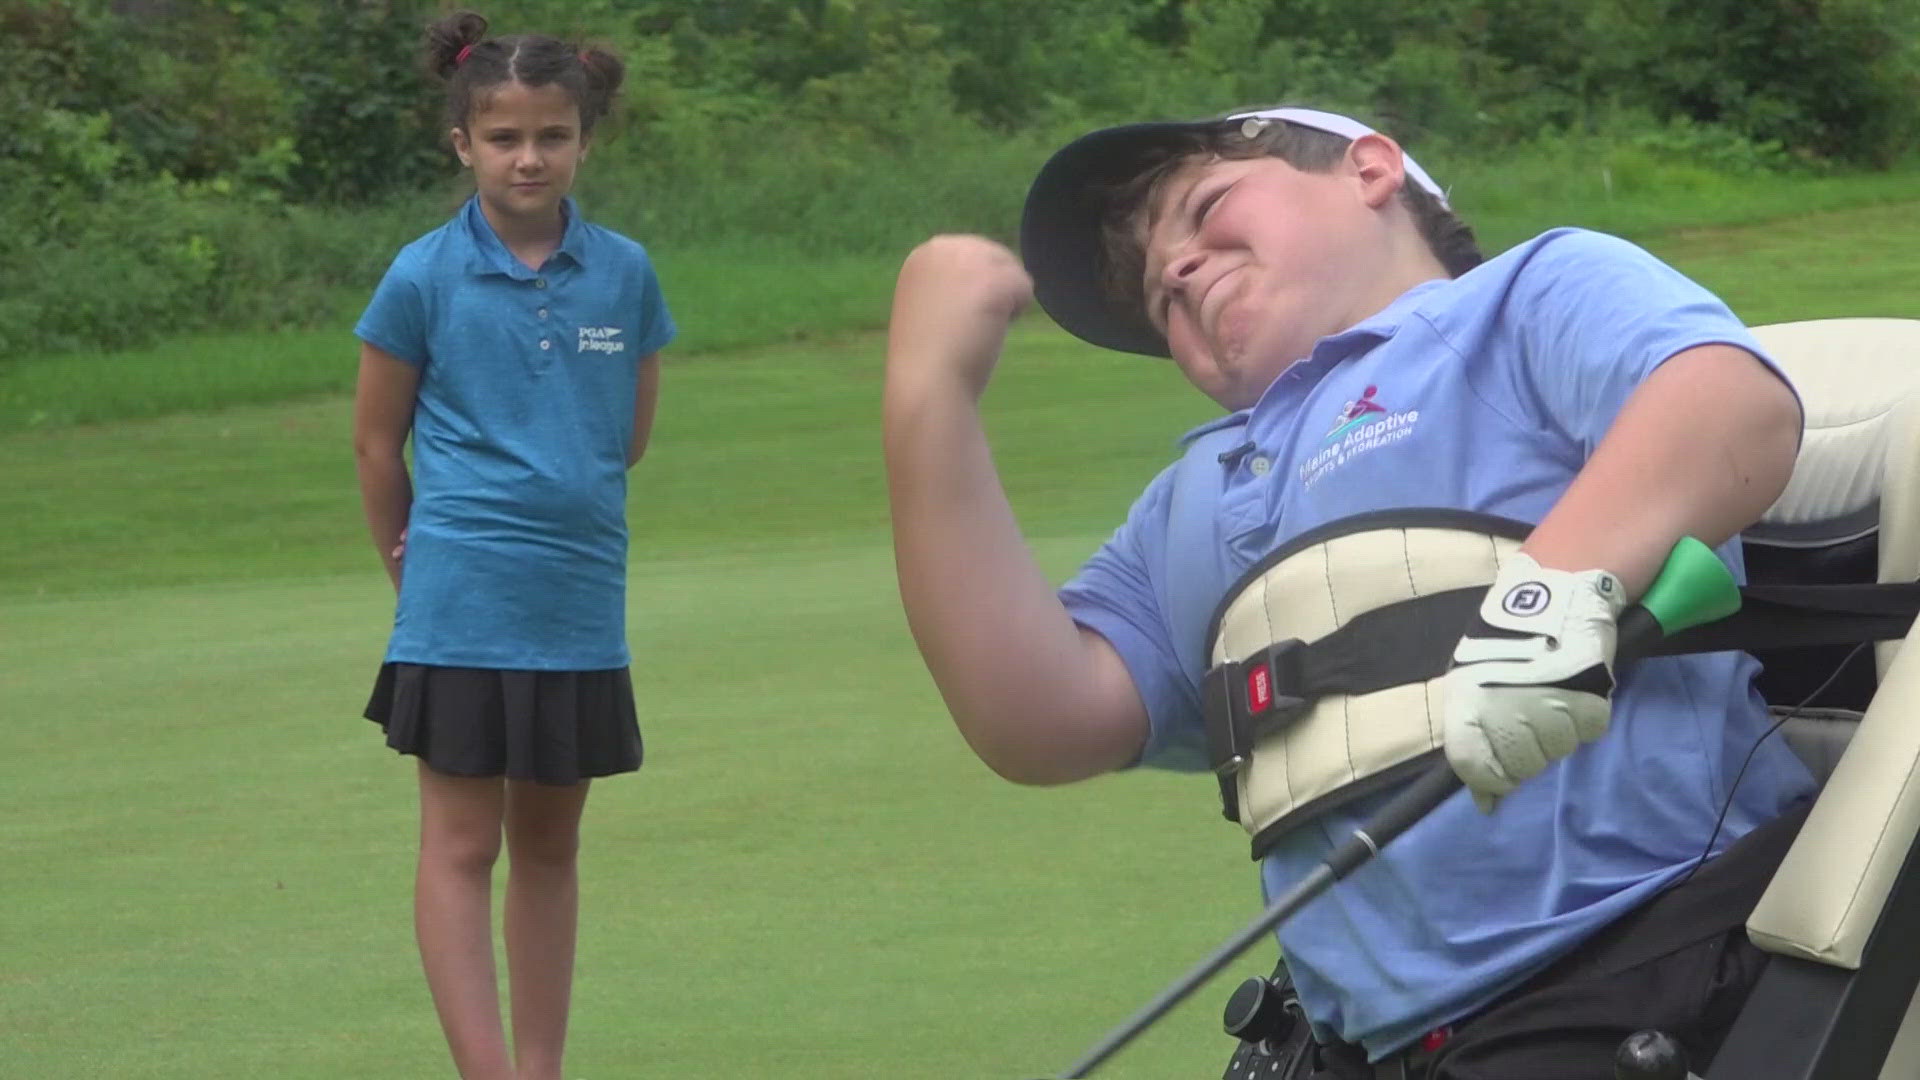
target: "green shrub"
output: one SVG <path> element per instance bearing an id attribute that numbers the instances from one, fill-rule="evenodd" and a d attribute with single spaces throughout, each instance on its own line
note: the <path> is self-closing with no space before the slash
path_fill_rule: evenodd
<path id="1" fill-rule="evenodd" d="M 539 31 L 607 42 L 629 61 L 622 105 L 601 129 L 580 193 L 594 217 L 669 252 L 749 252 L 756 282 L 781 280 L 780 268 L 831 264 L 835 282 L 866 280 L 846 259 L 897 252 L 933 230 L 967 229 L 1009 238 L 1033 170 L 1069 136 L 1107 123 L 1293 100 L 1372 116 L 1444 177 L 1472 179 L 1513 220 L 1565 205 L 1612 213 L 1658 196 L 1706 212 L 1712 199 L 1767 188 L 1766 177 L 1892 165 L 1920 133 L 1920 7 L 1911 0 L 1434 0 L 1418 5 L 1286 0 L 504 0 L 479 5 L 497 34 Z M 129 344 L 185 329 L 323 322 L 364 295 L 399 245 L 445 218 L 464 180 L 445 145 L 439 88 L 417 69 L 423 26 L 441 0 L 294 0 L 272 5 L 216 0 L 0 0 L 0 308 L 0 355 Z M 1482 162 L 1528 173 L 1530 190 Z M 837 295 L 821 312 L 850 312 Z"/>
<path id="2" fill-rule="evenodd" d="M 1762 142 L 1775 143 L 1801 154 L 1878 167 L 1888 167 L 1920 137 L 1920 6 L 1909 0 L 1618 0 L 1632 15 L 1621 24 L 1632 29 L 1627 46 L 1635 103 L 1658 114 L 1715 123 Z"/>

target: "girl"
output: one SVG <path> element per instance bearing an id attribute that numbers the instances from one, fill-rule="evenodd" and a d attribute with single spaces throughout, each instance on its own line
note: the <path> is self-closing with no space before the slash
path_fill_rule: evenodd
<path id="1" fill-rule="evenodd" d="M 644 452 L 657 401 L 658 351 L 675 333 L 647 254 L 637 242 L 582 220 L 568 192 L 624 73 L 618 57 L 543 36 L 486 37 L 486 19 L 463 11 L 429 28 L 429 68 L 446 82 L 451 145 L 473 176 L 476 193 L 450 221 L 400 251 L 355 329 L 362 342 L 354 421 L 359 482 L 371 535 L 399 595 L 392 636 L 365 715 L 383 727 L 389 747 L 417 757 L 422 822 L 414 918 L 427 983 L 461 1077 L 560 1078 L 575 946 L 578 829 L 591 778 L 636 770 L 642 760 L 625 641 L 626 472 Z M 514 1045 L 510 1059 L 500 1016 L 490 930 L 491 874 L 504 834 L 510 862 L 504 924 Z M 412 434 L 415 472 L 409 477 L 402 449 Z"/>

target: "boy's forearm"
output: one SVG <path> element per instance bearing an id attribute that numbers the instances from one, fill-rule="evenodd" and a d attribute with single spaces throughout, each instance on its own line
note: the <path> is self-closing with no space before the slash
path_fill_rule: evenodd
<path id="1" fill-rule="evenodd" d="M 899 586 L 910 629 L 957 726 L 977 755 L 1003 777 L 1026 783 L 1059 783 L 1094 775 L 1122 765 L 1137 747 L 1119 745 L 1109 727 L 1101 722 L 1098 695 L 1082 692 L 1089 683 L 1089 646 L 1032 557 L 998 479 L 975 405 L 963 388 L 916 386 L 892 378 L 884 401 L 884 434 Z"/>
<path id="2" fill-rule="evenodd" d="M 1791 475 L 1802 422 L 1797 402 L 1785 383 L 1744 350 L 1717 345 L 1691 349 L 1665 362 L 1633 394 L 1589 461 L 1524 546 L 1541 565 L 1564 570 L 1607 569 L 1619 576 L 1631 597 L 1638 597 L 1656 576 L 1676 541 L 1687 535 L 1716 546 L 1757 521 L 1779 496 Z"/>

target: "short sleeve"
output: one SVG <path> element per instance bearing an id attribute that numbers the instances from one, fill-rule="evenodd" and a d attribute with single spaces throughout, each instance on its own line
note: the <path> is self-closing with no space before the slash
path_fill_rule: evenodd
<path id="1" fill-rule="evenodd" d="M 1518 347 L 1519 366 L 1511 375 L 1512 405 L 1541 427 L 1576 444 L 1583 458 L 1591 454 L 1636 388 L 1665 361 L 1692 348 L 1716 344 L 1732 345 L 1755 356 L 1785 382 L 1786 377 L 1732 311 L 1717 296 L 1639 247 L 1621 239 L 1582 230 L 1565 230 L 1547 237 L 1515 277 L 1501 316 L 1508 339 Z"/>
<path id="2" fill-rule="evenodd" d="M 642 342 L 638 349 L 638 355 L 644 357 L 657 353 L 674 339 L 677 329 L 668 307 L 658 277 L 650 260 L 643 250 L 640 255 L 638 288 L 640 309 L 639 322 Z"/>
<path id="3" fill-rule="evenodd" d="M 386 272 L 355 327 L 355 335 L 362 340 L 416 367 L 424 366 L 428 358 L 425 294 L 419 282 L 418 263 L 404 250 Z"/>
<path id="4" fill-rule="evenodd" d="M 1126 520 L 1058 592 L 1074 621 L 1108 640 L 1122 659 L 1147 712 L 1152 729 L 1137 765 L 1182 771 L 1202 771 L 1208 767 L 1199 696 L 1200 672 L 1187 671 L 1174 644 L 1165 607 L 1167 541 L 1173 469 L 1159 475 L 1134 503 Z"/>

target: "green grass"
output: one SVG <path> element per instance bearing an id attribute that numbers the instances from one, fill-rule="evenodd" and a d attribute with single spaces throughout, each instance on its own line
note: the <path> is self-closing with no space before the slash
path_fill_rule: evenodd
<path id="1" fill-rule="evenodd" d="M 118 353 L 31 357 L 0 364 L 0 432 L 193 412 L 336 393 L 351 389 L 358 345 L 349 328 L 359 309 L 342 298 L 340 329 L 207 333 L 174 338 L 152 348 Z M 1823 196 L 1819 181 L 1802 188 L 1800 203 L 1865 201 L 1865 205 L 1800 213 L 1744 227 L 1620 229 L 1720 293 L 1750 323 L 1845 314 L 1914 314 L 1920 250 L 1912 241 L 1920 201 L 1884 201 L 1897 190 L 1872 178 L 1835 179 L 1845 196 Z M 661 277 L 684 333 L 669 351 L 674 360 L 723 365 L 749 381 L 767 377 L 749 354 L 771 342 L 797 347 L 791 378 L 803 385 L 818 356 L 830 358 L 850 349 L 874 353 L 878 346 L 859 332 L 883 327 L 899 256 L 844 255 L 796 264 L 788 254 L 725 243 L 660 257 Z M 1486 247 L 1496 251 L 1543 226 L 1496 216 Z M 1598 206 L 1558 219 L 1601 229 L 1625 225 Z M 1783 196 L 1761 205 L 1786 213 L 1789 199 Z M 1702 205 L 1699 219 L 1714 218 Z"/>
<path id="2" fill-rule="evenodd" d="M 905 632 L 891 577 L 877 441 L 878 348 L 863 338 L 674 369 L 667 379 L 655 450 L 635 473 L 632 638 L 650 762 L 639 776 L 601 784 L 586 827 L 583 945 L 569 1076 L 870 1076 L 907 1057 L 924 1076 L 1015 1076 L 1054 1072 L 1257 909 L 1242 837 L 1218 819 L 1209 784 L 1148 775 L 1041 793 L 1000 784 L 968 755 L 936 701 Z M 444 1054 L 410 939 L 413 796 L 410 773 L 357 715 L 383 642 L 392 604 L 362 538 L 346 445 L 347 402 L 334 396 L 296 404 L 0 436 L 13 478 L 0 499 L 0 694 L 10 722 L 0 727 L 0 866 L 0 1077 L 405 1076 L 445 1074 Z M 1033 515 L 1038 552 L 1060 574 L 1101 539 L 1183 424 L 1208 408 L 1162 365 L 1102 359 L 1030 323 L 991 398 L 1014 497 Z M 1130 1056 L 1114 1076 L 1159 1077 L 1221 1052 L 1208 994 Z M 1079 402 L 1110 421 L 1077 441 L 1058 438 Z"/>
<path id="3" fill-rule="evenodd" d="M 860 333 L 671 365 L 654 449 L 634 474 L 631 627 L 649 762 L 639 775 L 598 785 L 585 826 L 582 945 L 569 1076 L 1020 1077 L 1055 1072 L 1255 913 L 1257 890 L 1239 833 L 1219 820 L 1206 779 L 1142 775 L 1041 792 L 999 783 L 970 757 L 943 713 L 907 637 L 891 578 L 877 428 L 881 341 Z M 409 769 L 358 715 L 391 618 L 391 598 L 364 539 L 347 448 L 348 403 L 326 382 L 307 400 L 114 423 L 41 425 L 0 434 L 0 710 L 0 1077 L 430 1076 L 449 1072 L 408 929 L 415 804 Z M 987 401 L 998 461 L 1043 566 L 1062 576 L 1111 529 L 1179 431 L 1211 410 L 1162 363 L 1097 354 L 1034 318 L 1021 324 Z M 1649 241 L 1759 323 L 1824 314 L 1920 315 L 1920 217 L 1909 208 L 1857 209 L 1754 229 L 1680 232 Z M 1268 950 L 1248 957 L 1102 1072 L 1119 1079 L 1195 1075 L 1225 1060 L 1215 1016 L 1232 979 L 1271 963 Z M 244 369 L 264 339 L 208 337 L 167 356 L 207 377 Z M 345 357 L 331 333 L 267 339 L 314 358 Z M 90 387 L 118 385 L 132 361 L 111 357 Z"/>
<path id="4" fill-rule="evenodd" d="M 792 554 L 639 560 L 633 577 L 636 680 L 651 759 L 640 775 L 599 784 L 585 826 L 582 944 L 570 1076 L 872 1076 L 907 1054 L 927 1076 L 1023 1076 L 1055 1071 L 1251 912 L 1256 898 L 1239 840 L 1214 814 L 1205 786 L 1146 776 L 1051 793 L 1010 789 L 971 762 L 935 703 L 899 622 L 884 548 L 850 542 Z M 0 937 L 0 1075 L 26 1077 L 445 1076 L 444 1054 L 411 941 L 409 895 L 414 826 L 411 772 L 356 714 L 378 653 L 389 597 L 371 574 L 5 604 L 0 684 L 10 721 L 0 733 L 0 858 L 8 868 Z M 1210 994 L 1138 1051 L 1115 1076 L 1167 1076 L 1181 1060 L 1218 1057 Z M 1048 544 L 1057 565 L 1085 543 Z"/>
<path id="5" fill-rule="evenodd" d="M 1489 159 L 1480 156 L 1442 164 L 1436 178 L 1450 189 L 1450 197 L 1488 250 L 1503 249 L 1553 225 L 1578 225 L 1649 243 L 1675 231 L 1709 229 L 1731 230 L 1744 239 L 1754 234 L 1744 228 L 1834 211 L 1906 205 L 1910 214 L 1920 171 L 1920 157 L 1892 171 L 1809 176 L 1762 173 L 1727 175 L 1676 157 L 1660 157 L 1598 143 L 1561 142 Z"/>
<path id="6" fill-rule="evenodd" d="M 1746 229 L 1684 229 L 1667 233 L 1649 243 L 1651 248 L 1724 297 L 1749 324 L 1850 316 L 1920 318 L 1920 201 L 1807 214 Z"/>
<path id="7" fill-rule="evenodd" d="M 975 132 L 904 150 L 763 146 L 707 173 L 659 171 L 639 147 L 599 157 L 582 180 L 580 199 L 589 217 L 646 242 L 681 330 L 674 356 L 707 358 L 767 347 L 833 340 L 884 326 L 894 273 L 909 246 L 935 231 L 975 230 L 1011 240 L 1028 180 L 1068 131 L 1051 138 L 1034 132 L 1003 138 Z M 408 240 L 441 224 L 461 199 L 453 191 L 422 194 L 375 207 L 256 214 L 239 205 L 222 205 L 207 240 L 227 254 L 220 280 L 226 299 L 154 325 L 201 325 L 210 318 L 324 320 L 325 331 L 208 333 L 174 338 L 130 353 L 35 355 L 16 350 L 0 359 L 0 431 L 195 411 L 333 392 L 351 383 L 356 345 L 348 332 L 392 253 Z M 1635 147 L 1628 136 L 1549 139 L 1500 154 L 1422 147 L 1421 159 L 1446 185 L 1489 251 L 1498 251 L 1555 224 L 1585 225 L 1656 245 L 1676 230 L 1749 225 L 1831 211 L 1912 215 L 1920 157 L 1890 172 L 1813 175 L 1717 171 L 1676 148 L 1657 153 Z M 136 272 L 102 254 L 93 288 L 114 296 L 115 275 Z M 98 323 L 124 334 L 127 320 L 102 317 Z M 1888 273 L 1905 269 L 1895 251 Z M 43 340 L 28 326 L 20 340 Z"/>
<path id="8" fill-rule="evenodd" d="M 16 483 L 0 485 L 0 519 L 11 523 L 0 543 L 0 599 L 10 594 L 52 595 L 366 571 L 368 565 L 348 443 L 351 414 L 345 399 L 332 395 L 283 406 L 235 408 L 207 416 L 178 415 L 145 422 L 46 428 L 5 435 L 4 454 Z M 878 435 L 881 354 L 878 340 L 862 336 L 705 362 L 667 363 L 653 448 L 633 478 L 633 562 L 725 549 L 758 552 L 853 541 L 883 543 L 886 517 Z M 1182 425 L 1206 417 L 1212 406 L 1181 382 L 1170 364 L 1093 354 L 1033 318 L 1022 325 L 989 399 L 1000 452 L 1022 463 L 1008 481 L 1012 494 L 1039 511 L 1039 535 L 1077 535 L 1109 526 L 1137 491 L 1138 480 L 1167 459 Z M 1108 421 L 1095 439 L 1061 440 L 1058 433 L 1088 407 Z"/>
<path id="9" fill-rule="evenodd" d="M 354 382 L 359 344 L 352 331 L 366 297 L 341 295 L 334 299 L 336 328 L 207 332 L 170 337 L 151 347 L 111 353 L 71 353 L 0 361 L 0 430 L 152 417 L 349 391 Z M 895 265 L 874 256 L 822 257 L 800 266 L 784 252 L 753 251 L 745 245 L 720 244 L 698 249 L 685 258 L 661 258 L 660 276 L 681 333 L 670 349 L 678 358 L 839 337 L 884 325 Z"/>
<path id="10" fill-rule="evenodd" d="M 22 359 L 0 367 L 0 428 L 49 426 L 147 417 L 350 391 L 353 385 L 358 343 L 347 328 L 329 331 L 239 331 L 199 333 L 170 338 L 150 348 L 114 353 L 78 353 L 55 357 Z"/>

